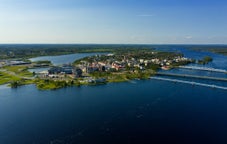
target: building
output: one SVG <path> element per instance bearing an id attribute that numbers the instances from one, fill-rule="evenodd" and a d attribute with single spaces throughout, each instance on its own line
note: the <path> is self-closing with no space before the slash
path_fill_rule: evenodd
<path id="1" fill-rule="evenodd" d="M 75 76 L 75 78 L 82 77 L 82 72 L 83 74 L 82 69 L 78 68 L 77 68 L 73 70 L 73 72 Z"/>

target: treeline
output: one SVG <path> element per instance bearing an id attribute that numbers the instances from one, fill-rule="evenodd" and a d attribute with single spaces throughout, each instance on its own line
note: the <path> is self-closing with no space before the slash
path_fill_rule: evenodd
<path id="1" fill-rule="evenodd" d="M 204 64 L 202 65 L 208 64 L 208 63 L 213 61 L 213 58 L 209 56 L 205 56 L 203 59 L 199 60 L 198 61 L 199 64 Z"/>
<path id="2" fill-rule="evenodd" d="M 201 46 L 202 45 L 198 46 L 192 46 L 188 47 L 189 49 L 199 51 L 207 51 L 220 54 L 225 55 L 227 55 L 227 45 L 207 45 Z"/>
<path id="3" fill-rule="evenodd" d="M 104 44 L 106 45 L 96 44 L 47 44 L 14 44 L 16 45 L 10 44 L 3 44 L 5 45 L 0 45 L 0 59 L 19 58 L 28 58 L 40 56 L 59 55 L 77 53 L 84 53 L 103 52 L 125 52 L 143 50 L 151 49 L 152 47 L 153 46 L 145 45 L 112 45 Z"/>

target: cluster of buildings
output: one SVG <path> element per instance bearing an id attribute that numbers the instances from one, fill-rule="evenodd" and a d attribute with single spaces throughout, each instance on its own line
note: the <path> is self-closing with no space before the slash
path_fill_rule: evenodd
<path id="1" fill-rule="evenodd" d="M 157 58 L 145 59 L 137 59 L 132 57 L 128 58 L 125 57 L 127 56 L 119 56 L 118 58 L 113 58 L 113 55 L 107 55 L 102 57 L 106 57 L 104 58 L 99 58 L 103 56 L 94 56 L 90 62 L 86 61 L 82 61 L 76 66 L 79 67 L 85 73 L 91 73 L 97 71 L 119 71 L 124 70 L 128 68 L 132 69 L 134 68 L 138 68 L 142 70 L 146 69 L 146 67 L 153 64 L 158 65 L 162 68 L 164 69 L 169 67 L 170 66 L 174 63 L 176 63 L 184 61 L 190 61 L 190 59 L 183 57 L 179 56 L 173 57 L 175 58 L 161 59 Z"/>
<path id="2" fill-rule="evenodd" d="M 70 64 L 65 64 L 62 66 L 55 66 L 50 68 L 47 72 L 43 72 L 43 74 L 41 71 L 41 76 L 43 77 L 47 77 L 56 78 L 67 75 L 69 75 L 74 78 L 82 77 L 82 70 L 79 68 L 75 67 Z"/>
<path id="3" fill-rule="evenodd" d="M 66 76 L 66 75 L 71 77 L 73 78 L 77 78 L 82 77 L 82 75 L 86 76 L 87 74 L 95 72 L 111 72 L 129 70 L 133 70 L 137 69 L 144 70 L 149 69 L 151 65 L 155 65 L 161 67 L 159 68 L 167 69 L 174 63 L 185 62 L 192 61 L 189 59 L 181 56 L 161 57 L 160 57 L 153 52 L 154 53 L 150 53 L 145 56 L 137 54 L 131 55 L 133 54 L 120 54 L 116 55 L 112 54 L 104 55 L 98 55 L 90 57 L 85 58 L 87 59 L 80 60 L 78 64 L 75 66 L 71 64 L 65 64 L 61 66 L 57 66 L 51 67 L 48 71 L 42 72 L 38 74 L 38 77 L 47 78 L 62 78 Z M 10 66 L 16 65 L 20 65 L 31 64 L 30 62 L 26 62 L 19 60 L 0 60 L 0 67 L 3 66 L 12 65 Z M 37 65 L 33 65 L 34 68 Z"/>
<path id="4" fill-rule="evenodd" d="M 65 78 L 66 75 L 72 78 L 78 78 L 82 77 L 83 72 L 85 72 L 87 71 L 88 73 L 92 71 L 101 71 L 99 70 L 105 71 L 103 70 L 98 68 L 92 69 L 92 67 L 87 68 L 87 70 L 85 71 L 78 67 L 76 67 L 70 64 L 65 64 L 61 66 L 57 66 L 51 67 L 48 71 L 44 71 L 38 74 L 38 77 L 43 78 L 54 78 L 61 79 Z M 80 81 L 82 82 L 93 83 L 105 83 L 106 81 L 107 80 L 103 78 L 95 79 L 94 79 L 90 77 L 84 77 L 84 79 Z M 101 68 L 103 68 L 102 66 Z"/>

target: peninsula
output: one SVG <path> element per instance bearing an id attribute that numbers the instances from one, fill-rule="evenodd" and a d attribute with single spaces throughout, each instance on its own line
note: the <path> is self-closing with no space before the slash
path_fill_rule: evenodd
<path id="1" fill-rule="evenodd" d="M 32 62 L 27 59 L 28 55 L 22 59 L 13 59 L 1 60 L 0 77 L 0 84 L 9 84 L 13 88 L 23 85 L 30 84 L 35 84 L 37 88 L 42 90 L 63 88 L 69 86 L 91 85 L 104 84 L 110 82 L 117 82 L 128 81 L 134 79 L 147 79 L 151 77 L 149 76 L 155 75 L 158 69 L 162 69 L 167 70 L 179 66 L 194 62 L 194 60 L 186 58 L 180 53 L 172 52 L 164 52 L 156 51 L 152 48 L 140 47 L 139 48 L 133 47 L 123 47 L 110 49 L 108 48 L 97 48 L 89 49 L 90 52 L 106 52 L 91 56 L 85 57 L 81 59 L 77 60 L 72 63 L 68 64 L 64 64 L 59 66 L 55 66 L 49 61 L 42 61 Z M 48 68 L 48 71 L 45 71 L 37 73 L 33 72 L 29 72 L 28 69 L 33 68 L 42 68 L 44 67 Z M 57 50 L 61 51 L 60 49 Z M 16 55 L 13 56 L 17 57 Z"/>

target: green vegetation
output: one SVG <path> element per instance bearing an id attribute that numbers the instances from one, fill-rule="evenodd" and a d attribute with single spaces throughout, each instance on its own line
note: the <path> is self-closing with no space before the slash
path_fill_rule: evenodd
<path id="1" fill-rule="evenodd" d="M 15 58 L 26 59 L 39 56 L 61 55 L 67 54 L 80 53 L 89 53 L 104 52 L 108 52 L 113 53 L 111 52 L 132 51 L 136 51 L 146 49 L 151 49 L 154 47 L 147 45 L 101 45 L 103 44 L 97 45 L 99 44 L 93 45 L 71 44 L 42 44 L 38 45 L 37 43 L 36 45 L 30 44 L 10 45 L 4 44 L 6 45 L 0 45 L 0 59 L 8 59 Z"/>
<path id="2" fill-rule="evenodd" d="M 192 62 L 188 61 L 181 61 L 177 63 L 173 63 L 172 66 L 172 67 L 176 67 L 189 64 L 190 63 L 195 63 L 195 60 L 190 61 Z"/>
<path id="3" fill-rule="evenodd" d="M 122 82 L 131 80 L 136 79 L 146 79 L 150 78 L 150 76 L 155 74 L 155 71 L 150 70 L 142 71 L 138 70 L 140 71 L 131 72 L 127 71 L 123 72 L 94 72 L 89 75 L 95 78 L 104 78 L 108 81 L 106 82 Z"/>
<path id="4" fill-rule="evenodd" d="M 37 88 L 41 90 L 48 90 L 57 89 L 61 88 L 75 85 L 76 86 L 80 85 L 79 84 L 78 82 L 74 82 L 73 80 L 69 81 L 61 80 L 53 80 L 45 79 L 47 80 L 41 79 L 28 79 L 20 78 L 15 76 L 9 75 L 10 74 L 0 72 L 0 85 L 2 84 L 6 84 L 8 83 L 10 87 L 15 88 L 19 87 L 19 86 L 31 84 L 36 84 Z"/>
<path id="5" fill-rule="evenodd" d="M 145 69 L 149 69 L 155 71 L 155 72 L 159 70 L 158 69 L 161 67 L 157 64 L 148 64 L 146 67 L 145 65 Z"/>
<path id="6" fill-rule="evenodd" d="M 42 79 L 39 79 L 35 80 L 35 83 L 38 89 L 43 90 L 48 90 L 57 89 L 65 87 L 72 86 L 74 85 L 74 82 L 73 81 L 69 81 L 61 80 L 62 81 L 58 80 L 51 80 L 47 79 L 43 80 Z"/>
<path id="7" fill-rule="evenodd" d="M 13 88 L 16 88 L 23 85 L 33 84 L 34 82 L 34 80 L 24 79 L 22 79 L 18 81 L 14 81 L 10 82 L 9 86 Z"/>
<path id="8" fill-rule="evenodd" d="M 32 68 L 43 67 L 49 67 L 53 65 L 51 62 L 52 61 L 44 60 L 42 61 L 37 61 L 33 62 L 31 66 Z"/>
<path id="9" fill-rule="evenodd" d="M 212 61 L 213 59 L 211 57 L 207 56 L 206 55 L 203 59 L 198 61 L 199 64 L 203 64 L 204 65 Z"/>
<path id="10" fill-rule="evenodd" d="M 22 77 L 31 77 L 34 75 L 26 69 L 28 69 L 28 67 L 26 66 L 7 66 L 2 68 L 4 69 L 10 73 L 12 74 L 10 75 L 14 75 Z"/>
<path id="11" fill-rule="evenodd" d="M 183 55 L 179 53 L 169 52 L 158 52 L 154 51 L 151 49 L 145 49 L 145 48 L 141 50 L 139 49 L 130 49 L 132 50 L 126 49 L 114 51 L 114 55 L 112 56 L 111 57 L 113 59 L 116 61 L 120 61 L 125 58 L 128 59 L 132 59 L 130 58 L 137 59 L 151 59 L 158 58 L 160 61 L 166 59 L 172 59 L 173 57 L 182 56 L 184 56 Z M 101 56 L 93 56 L 87 57 L 74 61 L 74 65 L 80 64 L 84 61 L 90 63 L 94 61 L 106 61 L 111 58 L 108 56 L 104 55 L 99 55 Z"/>
<path id="12" fill-rule="evenodd" d="M 169 52 L 160 52 L 154 51 L 150 49 L 142 49 L 144 50 L 137 51 L 135 50 L 131 51 L 123 50 L 116 52 L 112 55 L 99 55 L 87 57 L 83 58 L 84 59 L 77 60 L 74 62 L 74 66 L 81 65 L 85 67 L 88 65 L 96 64 L 96 69 L 98 66 L 98 68 L 95 72 L 91 72 L 89 75 L 94 78 L 104 78 L 109 82 L 119 82 L 126 81 L 134 79 L 147 79 L 159 69 L 161 68 L 161 64 L 164 65 L 168 62 L 168 67 L 183 65 L 187 64 L 191 62 L 191 60 L 183 59 L 184 60 L 181 59 L 183 55 L 179 53 Z M 108 70 L 104 71 L 100 70 L 101 65 L 97 64 L 99 63 L 106 63 L 103 65 L 105 65 L 109 66 Z M 111 68 L 111 64 L 113 66 L 120 65 L 124 68 L 119 69 Z M 178 62 L 174 61 L 176 58 Z"/>
<path id="13" fill-rule="evenodd" d="M 0 72 L 0 85 L 12 82 L 13 81 L 20 81 L 21 79 L 19 77 L 9 74 L 6 72 Z"/>
<path id="14" fill-rule="evenodd" d="M 22 85 L 31 84 L 33 83 L 33 80 L 31 79 L 27 79 L 23 78 L 13 75 L 9 74 L 5 72 L 0 72 L 0 85 L 4 84 L 8 84 L 6 83 L 10 84 L 8 85 L 14 88 Z"/>
<path id="15" fill-rule="evenodd" d="M 202 45 L 198 46 L 188 46 L 188 50 L 189 49 L 197 51 L 207 51 L 220 54 L 225 55 L 227 55 L 227 45 L 207 45 L 201 46 Z"/>
<path id="16" fill-rule="evenodd" d="M 94 67 L 96 72 L 91 72 L 89 69 L 89 72 L 85 74 L 89 78 L 80 78 L 74 79 L 74 77 L 69 75 L 61 76 L 63 75 L 57 76 L 49 77 L 45 75 L 38 78 L 34 77 L 35 73 L 28 72 L 28 68 L 35 67 L 43 67 L 52 65 L 50 61 L 40 61 L 34 62 L 28 65 L 5 66 L 0 69 L 0 84 L 9 84 L 12 88 L 16 88 L 19 86 L 29 84 L 35 84 L 39 90 L 48 90 L 57 89 L 70 86 L 91 85 L 104 84 L 107 82 L 117 82 L 128 81 L 134 79 L 148 79 L 152 75 L 162 66 L 168 65 L 169 67 L 174 66 L 186 64 L 190 62 L 190 60 L 182 61 L 182 54 L 178 53 L 170 52 L 160 52 L 154 51 L 151 45 L 0 45 L 0 58 L 8 59 L 13 58 L 20 58 L 27 62 L 27 58 L 39 56 L 68 54 L 89 52 L 93 53 L 98 52 L 108 52 L 114 55 L 99 55 L 88 57 L 75 61 L 73 65 L 81 64 L 81 69 L 95 62 L 96 64 L 100 63 L 104 63 L 105 66 L 101 65 Z M 174 60 L 179 59 L 179 63 Z M 207 61 L 207 58 L 204 58 L 204 61 Z"/>
<path id="17" fill-rule="evenodd" d="M 227 46 L 226 48 L 221 48 L 215 49 L 213 48 L 208 50 L 208 51 L 212 51 L 211 52 L 220 54 L 225 55 L 227 56 Z"/>
<path id="18" fill-rule="evenodd" d="M 1 69 L 3 71 L 0 71 L 0 84 L 6 84 L 8 83 L 11 87 L 15 88 L 19 86 L 33 83 L 33 77 L 32 79 L 33 74 L 28 71 L 27 72 L 27 67 L 25 66 L 8 66 Z"/>
<path id="19" fill-rule="evenodd" d="M 41 45 L 35 44 L 37 45 L 29 44 L 19 44 L 21 45 L 15 44 L 16 45 L 10 44 L 2 44 L 4 45 L 0 45 L 0 59 L 6 59 L 17 58 L 22 59 L 25 61 L 29 58 L 40 56 L 60 55 L 76 53 L 87 53 L 106 52 L 113 53 L 117 52 L 120 53 L 124 52 L 143 51 L 150 49 L 154 50 L 156 47 L 160 47 L 160 45 L 120 45 L 114 44 L 116 45 L 89 44 L 85 45 L 79 44 L 56 44 L 58 45 L 52 44 L 39 44 Z M 192 50 L 201 51 L 208 51 L 225 55 L 227 55 L 227 46 L 225 45 L 182 45 L 185 47 Z M 181 47 L 181 45 L 162 45 L 163 50 L 164 49 L 168 49 L 174 46 L 175 47 Z"/>
<path id="20" fill-rule="evenodd" d="M 43 61 L 36 61 L 33 63 L 38 64 L 50 64 L 48 65 L 52 64 L 51 61 L 45 60 L 41 60 Z"/>

